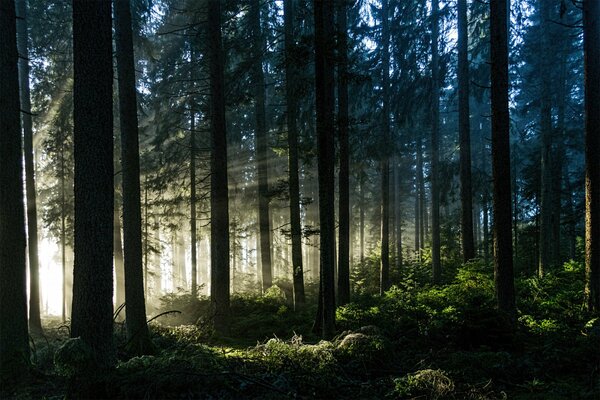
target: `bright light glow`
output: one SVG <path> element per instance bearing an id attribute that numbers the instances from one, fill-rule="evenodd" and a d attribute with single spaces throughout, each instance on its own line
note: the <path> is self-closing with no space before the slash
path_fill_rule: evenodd
<path id="1" fill-rule="evenodd" d="M 58 245 L 47 238 L 43 238 L 39 243 L 40 289 L 41 293 L 42 309 L 44 314 L 56 316 L 60 316 L 62 312 L 62 288 L 63 276 L 60 258 L 60 249 Z"/>

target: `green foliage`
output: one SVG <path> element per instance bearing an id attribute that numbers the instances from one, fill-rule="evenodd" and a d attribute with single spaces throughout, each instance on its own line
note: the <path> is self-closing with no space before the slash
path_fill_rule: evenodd
<path id="1" fill-rule="evenodd" d="M 92 350 L 81 338 L 72 338 L 67 340 L 59 347 L 54 356 L 54 361 L 58 374 L 69 377 L 71 377 L 78 373 L 91 370 L 94 366 L 94 362 Z"/>
<path id="2" fill-rule="evenodd" d="M 423 397 L 429 399 L 436 399 L 445 398 L 455 390 L 455 383 L 448 377 L 444 371 L 440 370 L 425 369 L 394 380 L 394 390 L 390 393 L 389 397 L 414 398 Z"/>

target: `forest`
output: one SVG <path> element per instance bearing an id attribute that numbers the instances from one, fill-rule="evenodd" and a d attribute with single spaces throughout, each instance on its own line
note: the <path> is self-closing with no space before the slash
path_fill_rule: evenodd
<path id="1" fill-rule="evenodd" d="M 30 399 L 591 399 L 600 399 L 600 0 L 0 0 L 0 399 Z"/>

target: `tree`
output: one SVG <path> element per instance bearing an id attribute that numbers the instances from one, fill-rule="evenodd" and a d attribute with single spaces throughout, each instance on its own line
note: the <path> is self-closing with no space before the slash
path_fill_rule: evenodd
<path id="1" fill-rule="evenodd" d="M 299 169 L 297 117 L 298 111 L 296 79 L 297 81 L 296 61 L 294 57 L 295 46 L 294 29 L 294 0 L 284 0 L 285 50 L 285 70 L 286 92 L 285 91 L 287 110 L 286 109 L 288 153 L 288 175 L 290 219 L 291 230 L 293 283 L 294 293 L 294 304 L 296 308 L 305 302 L 302 250 L 302 232 L 300 212 L 300 195 L 298 171 Z"/>
<path id="2" fill-rule="evenodd" d="M 208 57 L 210 65 L 210 111 L 211 125 L 210 129 L 212 142 L 211 149 L 211 191 L 210 195 L 211 211 L 211 301 L 213 308 L 215 329 L 219 332 L 224 332 L 227 327 L 230 301 L 229 236 L 228 180 L 227 171 L 227 148 L 224 89 L 224 57 L 222 48 L 221 25 L 221 7 L 220 0 L 208 0 Z"/>
<path id="3" fill-rule="evenodd" d="M 390 288 L 389 267 L 389 230 L 390 208 L 390 185 L 389 162 L 390 131 L 389 110 L 389 72 L 390 68 L 389 45 L 390 44 L 388 0 L 383 0 L 381 12 L 382 24 L 382 117 L 382 146 L 381 177 L 381 251 L 380 278 L 380 294 L 383 295 L 386 290 Z"/>
<path id="4" fill-rule="evenodd" d="M 432 258 L 433 280 L 434 284 L 439 284 L 441 280 L 440 239 L 440 214 L 439 210 L 440 206 L 439 179 L 439 116 L 440 100 L 439 51 L 438 47 L 439 35 L 439 0 L 433 0 L 431 13 L 432 21 L 431 52 L 431 71 L 432 77 L 431 102 L 431 170 L 430 174 L 431 184 L 431 208 L 432 228 L 431 232 L 432 236 Z"/>
<path id="5" fill-rule="evenodd" d="M 340 166 L 339 173 L 339 216 L 338 265 L 338 304 L 343 305 L 350 301 L 350 268 L 349 263 L 350 241 L 350 200 L 349 167 L 350 160 L 349 149 L 349 142 L 348 87 L 348 55 L 347 12 L 348 4 L 346 0 L 338 0 L 336 9 L 338 73 L 337 77 L 338 95 L 338 133 Z"/>
<path id="6" fill-rule="evenodd" d="M 513 270 L 511 226 L 512 222 L 511 201 L 511 180 L 509 130 L 508 85 L 508 7 L 507 0 L 499 0 L 490 2 L 490 19 L 491 87 L 492 135 L 493 204 L 494 266 L 496 300 L 498 309 L 510 315 L 515 315 L 515 296 Z"/>
<path id="7" fill-rule="evenodd" d="M 321 322 L 323 338 L 331 338 L 335 330 L 335 304 L 334 281 L 335 256 L 334 181 L 334 52 L 335 44 L 333 35 L 334 13 L 333 1 L 314 0 L 315 46 L 316 129 L 317 133 L 319 204 L 320 238 L 320 293 L 322 305 L 321 321 L 317 321 L 317 325 Z"/>
<path id="8" fill-rule="evenodd" d="M 29 342 L 27 324 L 26 258 L 26 243 L 22 177 L 23 173 L 20 112 L 16 15 L 14 0 L 0 0 L 0 9 L 0 86 L 0 171 L 0 373 L 2 383 L 7 382 L 23 373 L 29 363 Z"/>
<path id="9" fill-rule="evenodd" d="M 71 337 L 78 337 L 91 348 L 97 368 L 106 368 L 114 365 L 115 359 L 112 334 L 113 330 L 112 312 L 113 308 L 113 219 L 114 189 L 112 89 L 112 40 L 111 1 L 73 0 L 73 43 L 74 77 L 73 95 L 74 109 L 74 154 L 75 168 L 74 191 L 75 198 L 73 303 L 72 308 Z"/>
<path id="10" fill-rule="evenodd" d="M 471 155 L 470 132 L 469 81 L 468 36 L 467 0 L 458 0 L 458 80 L 459 102 L 459 132 L 460 154 L 461 220 L 461 236 L 463 256 L 463 260 L 467 262 L 475 257 L 475 249 L 473 233 L 473 205 L 471 175 Z"/>
<path id="11" fill-rule="evenodd" d="M 252 73 L 254 86 L 256 129 L 256 158 L 258 174 L 259 225 L 262 285 L 263 292 L 267 290 L 272 284 L 271 247 L 269 204 L 268 165 L 268 144 L 265 107 L 265 80 L 263 66 L 264 40 L 261 27 L 261 0 L 253 0 L 250 8 L 253 37 L 253 60 Z"/>
<path id="12" fill-rule="evenodd" d="M 153 350 L 148 331 L 145 306 L 142 257 L 140 171 L 137 106 L 132 30 L 130 0 L 115 0 L 114 7 L 120 120 L 121 136 L 121 151 L 123 206 L 123 253 L 125 284 L 126 323 L 129 351 L 136 355 L 145 354 Z"/>
<path id="13" fill-rule="evenodd" d="M 585 185 L 586 190 L 585 194 L 586 216 L 585 230 L 586 238 L 585 254 L 586 268 L 586 302 L 588 310 L 596 312 L 600 311 L 600 173 L 600 169 L 598 165 L 598 156 L 600 152 L 600 49 L 598 45 L 600 41 L 600 2 L 592 0 L 583 0 L 584 47 L 585 87 L 585 163 L 586 168 Z"/>
<path id="14" fill-rule="evenodd" d="M 20 100 L 22 115 L 25 173 L 27 222 L 27 240 L 30 277 L 29 282 L 29 327 L 32 332 L 42 333 L 40 313 L 39 268 L 38 251 L 38 238 L 36 188 L 33 155 L 33 134 L 29 78 L 28 21 L 26 0 L 17 0 L 16 5 L 18 14 L 17 27 L 17 42 L 19 54 L 19 70 Z"/>

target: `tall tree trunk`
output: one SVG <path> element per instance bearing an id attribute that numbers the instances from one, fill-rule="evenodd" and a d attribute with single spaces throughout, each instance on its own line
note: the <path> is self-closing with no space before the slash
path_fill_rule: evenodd
<path id="1" fill-rule="evenodd" d="M 0 381 L 3 386 L 26 372 L 29 361 L 29 344 L 27 320 L 26 249 L 25 217 L 22 180 L 23 174 L 19 92 L 18 59 L 15 4 L 13 0 L 0 0 L 0 76 L 0 159 L 2 163 L 0 170 L 0 361 Z"/>
<path id="2" fill-rule="evenodd" d="M 333 336 L 335 329 L 335 304 L 334 271 L 335 258 L 334 253 L 335 240 L 334 179 L 334 55 L 335 44 L 333 32 L 334 14 L 333 1 L 314 0 L 315 48 L 316 121 L 318 152 L 319 213 L 320 227 L 320 290 L 323 303 L 322 310 L 322 336 L 327 339 Z"/>
<path id="3" fill-rule="evenodd" d="M 382 0 L 382 56 L 382 127 L 382 142 L 381 181 L 381 253 L 380 276 L 380 294 L 383 295 L 386 290 L 390 288 L 389 267 L 389 217 L 390 213 L 389 206 L 390 203 L 389 194 L 390 181 L 389 176 L 389 153 L 388 149 L 390 144 L 389 99 L 389 45 L 390 41 L 389 34 L 388 0 Z"/>
<path id="4" fill-rule="evenodd" d="M 421 262 L 423 250 L 425 247 L 425 243 L 427 232 L 427 210 L 425 202 L 426 198 L 424 173 L 423 156 L 423 148 L 421 135 L 420 137 L 419 135 L 417 143 L 417 176 L 419 196 L 418 200 L 419 204 L 418 209 L 419 213 L 418 217 L 419 229 L 418 227 L 419 235 L 419 252 L 418 257 Z"/>
<path id="5" fill-rule="evenodd" d="M 439 95 L 440 87 L 438 42 L 439 38 L 439 0 L 432 0 L 432 44 L 431 42 L 432 59 L 431 67 L 432 71 L 432 109 L 431 116 L 432 120 L 431 131 L 431 175 L 432 233 L 432 258 L 433 282 L 438 285 L 441 281 L 440 237 L 439 192 L 439 110 L 440 104 Z"/>
<path id="6" fill-rule="evenodd" d="M 268 144 L 265 105 L 265 80 L 263 68 L 263 54 L 265 45 L 261 27 L 261 0 L 251 0 L 250 17 L 253 34 L 253 63 L 252 72 L 255 89 L 254 95 L 255 99 L 256 137 L 256 156 L 258 176 L 258 187 L 260 250 L 261 259 L 262 287 L 263 292 L 272 286 L 271 243 L 269 208 L 268 163 Z"/>
<path id="7" fill-rule="evenodd" d="M 190 126 L 190 238 L 191 260 L 191 293 L 193 298 L 198 297 L 198 282 L 197 259 L 197 209 L 196 176 L 196 162 L 197 154 L 196 137 L 195 112 L 191 109 Z"/>
<path id="8" fill-rule="evenodd" d="M 126 309 L 126 323 L 129 352 L 136 355 L 146 354 L 153 351 L 153 346 L 148 333 L 144 295 L 141 214 L 140 171 L 136 87 L 134 61 L 130 0 L 115 0 L 115 27 L 121 137 L 121 157 L 123 177 L 122 182 L 123 204 L 123 222 L 125 287 Z"/>
<path id="9" fill-rule="evenodd" d="M 402 268 L 403 264 L 402 239 L 402 215 L 400 193 L 400 187 L 401 181 L 400 176 L 400 172 L 398 164 L 398 159 L 394 163 L 394 178 L 395 202 L 394 206 L 396 239 L 396 268 L 399 272 Z"/>
<path id="10" fill-rule="evenodd" d="M 511 227 L 511 175 L 510 162 L 508 90 L 509 79 L 508 74 L 508 5 L 507 0 L 498 0 L 490 3 L 491 54 L 491 85 L 492 138 L 493 200 L 494 261 L 495 283 L 497 308 L 513 317 L 516 312 L 513 270 Z"/>
<path id="11" fill-rule="evenodd" d="M 211 124 L 211 137 L 212 141 L 211 156 L 211 299 L 214 315 L 214 326 L 217 332 L 223 333 L 227 330 L 230 302 L 230 277 L 229 254 L 230 250 L 228 196 L 227 151 L 224 87 L 224 55 L 222 47 L 221 24 L 221 0 L 208 0 L 208 39 L 210 70 Z"/>
<path id="12" fill-rule="evenodd" d="M 114 191 L 112 83 L 113 83 L 112 50 L 111 1 L 73 0 L 73 41 L 74 75 L 73 100 L 74 104 L 74 150 L 75 172 L 74 188 L 75 200 L 74 239 L 75 251 L 71 337 L 80 337 L 93 351 L 96 366 L 100 368 L 110 367 L 116 362 L 113 344 L 113 250 L 112 246 Z"/>
<path id="13" fill-rule="evenodd" d="M 586 202 L 586 284 L 585 288 L 587 309 L 591 311 L 600 312 L 600 168 L 598 164 L 598 157 L 600 153 L 600 46 L 600 2 L 593 0 L 584 0 L 583 6 L 584 36 L 585 99 L 585 113 L 586 143 L 585 147 L 586 163 Z"/>
<path id="14" fill-rule="evenodd" d="M 469 78 L 468 43 L 468 33 L 467 0 L 458 0 L 458 76 L 459 98 L 459 136 L 460 148 L 461 216 L 461 236 L 463 255 L 463 261 L 467 262 L 475 257 L 475 249 L 473 233 L 473 213 L 471 169 L 470 113 L 469 100 Z"/>
<path id="15" fill-rule="evenodd" d="M 365 175 L 364 171 L 360 171 L 359 182 L 359 188 L 360 196 L 359 200 L 360 204 L 359 219 L 359 229 L 360 251 L 360 261 L 362 265 L 364 263 L 365 253 L 365 191 Z"/>
<path id="16" fill-rule="evenodd" d="M 65 142 L 63 138 L 61 142 L 60 165 L 60 193 L 61 203 L 60 210 L 61 228 L 60 232 L 61 254 L 62 278 L 62 294 L 61 313 L 62 323 L 66 322 L 67 317 L 66 313 L 67 301 L 67 279 L 66 256 L 66 245 L 67 247 L 66 238 L 67 233 L 66 230 L 66 218 L 67 214 L 66 203 L 66 181 L 65 150 Z"/>
<path id="17" fill-rule="evenodd" d="M 341 306 L 350 301 L 350 262 L 349 258 L 350 246 L 350 188 L 349 163 L 350 159 L 349 148 L 349 121 L 348 98 L 348 63 L 347 9 L 348 5 L 347 0 L 338 0 L 336 10 L 337 24 L 338 90 L 338 133 L 340 166 L 339 175 L 339 207 L 338 276 L 338 301 Z"/>
<path id="18" fill-rule="evenodd" d="M 297 114 L 298 110 L 296 90 L 296 61 L 294 57 L 295 46 L 294 31 L 294 0 L 284 0 L 285 38 L 285 60 L 287 119 L 288 141 L 288 177 L 290 200 L 289 198 L 292 251 L 292 268 L 294 296 L 294 305 L 296 309 L 305 302 L 304 279 L 302 252 L 302 233 L 300 211 L 300 202 L 298 146 Z"/>
<path id="19" fill-rule="evenodd" d="M 551 158 L 552 152 L 552 114 L 551 69 L 549 65 L 553 56 L 549 42 L 548 33 L 550 21 L 549 7 L 544 0 L 540 0 L 539 4 L 541 31 L 545 32 L 542 36 L 542 50 L 539 54 L 540 60 L 541 93 L 540 100 L 541 104 L 540 113 L 541 159 L 541 185 L 539 247 L 538 277 L 543 277 L 544 273 L 551 265 L 551 247 L 557 245 L 551 242 L 552 195 L 552 168 L 553 162 Z"/>
<path id="20" fill-rule="evenodd" d="M 42 333 L 40 310 L 39 269 L 38 250 L 37 209 L 36 201 L 33 144 L 33 136 L 30 95 L 29 74 L 28 29 L 27 0 L 16 0 L 18 18 L 17 23 L 17 43 L 19 55 L 19 66 L 20 103 L 22 114 L 23 141 L 24 149 L 27 223 L 27 238 L 29 269 L 29 329 L 35 333 Z"/>

